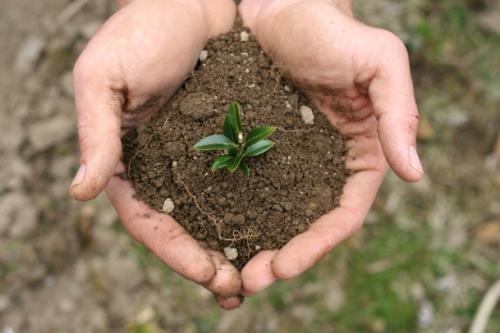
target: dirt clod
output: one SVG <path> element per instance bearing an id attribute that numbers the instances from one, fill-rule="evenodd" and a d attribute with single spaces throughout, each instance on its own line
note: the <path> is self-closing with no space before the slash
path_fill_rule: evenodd
<path id="1" fill-rule="evenodd" d="M 214 106 L 212 102 L 212 96 L 202 92 L 195 92 L 188 95 L 181 101 L 180 106 L 180 112 L 185 115 L 193 118 L 198 120 L 206 118 L 210 116 L 214 113 Z"/>

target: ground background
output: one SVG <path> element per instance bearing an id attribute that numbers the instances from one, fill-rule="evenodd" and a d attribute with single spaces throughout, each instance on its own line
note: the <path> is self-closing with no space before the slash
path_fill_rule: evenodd
<path id="1" fill-rule="evenodd" d="M 364 228 L 302 277 L 286 283 L 278 283 L 264 293 L 247 300 L 240 310 L 222 313 L 214 304 L 208 292 L 180 278 L 164 267 L 124 232 L 104 196 L 85 204 L 70 201 L 66 191 L 78 163 L 75 120 L 72 101 L 71 76 L 72 64 L 90 36 L 114 9 L 109 2 L 96 0 L 1 0 L 0 5 L 0 134 L 0 332 L 369 332 L 462 332 L 466 330 L 482 296 L 500 275 L 500 3 L 493 0 L 464 0 L 354 1 L 359 17 L 372 24 L 392 29 L 405 41 L 411 53 L 416 89 L 422 120 L 419 132 L 420 148 L 427 171 L 427 178 L 418 185 L 408 185 L 389 174 Z M 498 306 L 487 328 L 489 333 L 500 332 L 500 310 Z"/>

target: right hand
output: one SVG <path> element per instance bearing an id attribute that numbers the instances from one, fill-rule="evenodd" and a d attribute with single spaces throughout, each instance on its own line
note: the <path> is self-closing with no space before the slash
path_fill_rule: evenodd
<path id="1" fill-rule="evenodd" d="M 296 236 L 278 251 L 262 251 L 250 260 L 242 271 L 244 295 L 250 295 L 262 291 L 275 281 L 291 279 L 306 271 L 342 241 L 357 231 L 362 225 L 389 166 L 404 180 L 414 182 L 423 178 L 423 169 L 416 150 L 416 136 L 418 125 L 418 110 L 414 95 L 408 56 L 404 44 L 392 33 L 363 24 L 352 17 L 349 0 L 243 0 L 240 6 L 240 12 L 246 25 L 250 27 L 267 54 L 284 69 L 295 84 L 309 99 L 347 139 L 345 167 L 352 172 L 346 183 L 338 206 L 314 222 L 307 231 Z"/>
<path id="2" fill-rule="evenodd" d="M 122 130 L 148 121 L 153 113 L 157 111 L 176 90 L 192 70 L 205 43 L 210 38 L 229 31 L 233 25 L 236 9 L 232 0 L 135 0 L 130 1 L 104 24 L 87 45 L 74 67 L 73 80 L 81 155 L 80 168 L 70 188 L 71 196 L 79 201 L 92 199 L 105 189 L 128 232 L 180 275 L 204 286 L 213 292 L 222 307 L 228 309 L 237 307 L 240 303 L 241 278 L 237 270 L 218 252 L 204 249 L 179 225 L 168 215 L 159 213 L 133 198 L 134 191 L 129 183 L 116 176 L 124 168 L 120 161 L 122 152 L 121 139 Z"/>

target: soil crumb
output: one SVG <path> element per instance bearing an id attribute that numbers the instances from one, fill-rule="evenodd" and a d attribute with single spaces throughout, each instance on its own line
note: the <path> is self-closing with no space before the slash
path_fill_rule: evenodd
<path id="1" fill-rule="evenodd" d="M 331 125 L 291 84 L 277 67 L 273 66 L 252 35 L 242 39 L 240 33 L 249 31 L 238 23 L 231 32 L 209 41 L 200 61 L 191 76 L 149 124 L 127 134 L 123 139 L 123 153 L 128 177 L 136 191 L 136 197 L 161 212 L 167 199 L 170 213 L 194 238 L 223 253 L 231 250 L 230 261 L 240 270 L 258 251 L 280 248 L 296 235 L 304 231 L 320 216 L 337 206 L 348 174 L 344 164 L 345 140 Z M 243 130 L 247 133 L 252 128 L 262 125 L 276 126 L 278 130 L 271 136 L 276 145 L 264 155 L 248 160 L 251 176 L 246 178 L 240 171 L 231 174 L 226 169 L 211 172 L 210 165 L 218 153 L 195 152 L 191 147 L 206 135 L 222 133 L 223 118 L 232 100 L 241 104 Z M 304 106 L 312 109 L 314 121 L 303 122 Z"/>

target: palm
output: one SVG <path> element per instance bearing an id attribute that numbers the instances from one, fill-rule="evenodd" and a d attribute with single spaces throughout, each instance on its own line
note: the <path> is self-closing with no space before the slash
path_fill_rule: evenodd
<path id="1" fill-rule="evenodd" d="M 356 231 L 363 223 L 388 167 L 386 159 L 400 176 L 411 181 L 419 179 L 422 175 L 418 170 L 409 167 L 409 147 L 412 133 L 395 130 L 388 134 L 389 127 L 402 122 L 411 130 L 417 127 L 416 109 L 404 46 L 397 38 L 388 32 L 363 25 L 342 12 L 331 1 L 313 0 L 309 1 L 294 1 L 289 5 L 263 5 L 258 16 L 245 1 L 240 8 L 243 17 L 253 30 L 262 46 L 275 62 L 283 67 L 295 83 L 342 134 L 349 138 L 347 142 L 346 167 L 353 172 L 346 185 L 338 207 L 317 220 L 308 231 L 295 237 L 279 251 L 262 252 L 246 265 L 242 273 L 245 292 L 249 294 L 261 290 L 277 278 L 286 279 L 294 277 L 306 270 L 341 241 Z M 403 66 L 403 72 L 395 75 L 385 75 L 384 66 Z M 402 114 L 386 113 L 387 105 L 406 108 Z M 399 90 L 399 96 L 393 93 Z"/>

